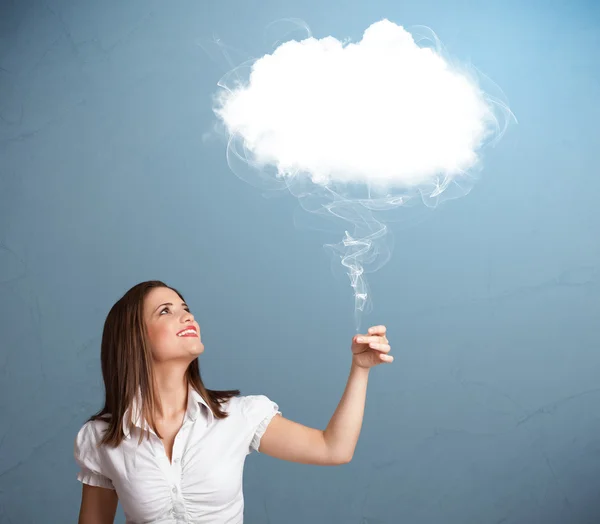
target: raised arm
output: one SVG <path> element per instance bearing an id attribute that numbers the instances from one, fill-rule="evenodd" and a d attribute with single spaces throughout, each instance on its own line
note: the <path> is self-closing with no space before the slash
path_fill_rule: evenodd
<path id="1" fill-rule="evenodd" d="M 349 378 L 343 396 L 326 429 L 320 430 L 308 427 L 279 416 L 273 418 L 261 439 L 259 452 L 280 459 L 298 463 L 320 465 L 338 465 L 351 462 L 362 426 L 369 373 L 370 368 L 384 362 L 391 363 L 393 358 L 389 353 L 391 349 L 387 339 L 385 326 L 377 326 L 369 329 L 369 335 L 355 335 L 352 344 L 353 359 Z"/>

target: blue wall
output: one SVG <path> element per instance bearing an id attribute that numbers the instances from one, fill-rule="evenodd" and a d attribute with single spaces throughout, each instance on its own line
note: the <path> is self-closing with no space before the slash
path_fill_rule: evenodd
<path id="1" fill-rule="evenodd" d="M 486 157 L 482 179 L 469 195 L 430 211 L 406 210 L 406 219 L 392 225 L 396 247 L 391 262 L 370 277 L 375 307 L 362 324 L 386 323 L 397 361 L 372 372 L 363 432 L 352 464 L 336 468 L 301 466 L 253 454 L 244 472 L 247 523 L 464 524 L 579 524 L 600 522 L 600 272 L 599 150 L 600 90 L 600 9 L 590 1 L 372 1 L 123 1 L 13 0 L 0 6 L 0 523 L 76 522 L 81 490 L 72 454 L 75 432 L 102 401 L 99 349 L 102 324 L 110 306 L 130 285 L 157 277 L 182 290 L 202 326 L 207 349 L 200 362 L 209 388 L 241 388 L 243 394 L 266 394 L 279 403 L 285 415 L 304 424 L 325 427 L 341 396 L 350 364 L 349 342 L 354 332 L 351 289 L 346 279 L 334 278 L 323 244 L 340 238 L 297 228 L 293 219 L 297 202 L 290 196 L 271 200 L 233 175 L 226 164 L 224 143 L 203 137 L 213 123 L 210 97 L 225 68 L 196 45 L 216 35 L 226 44 L 257 57 L 269 51 L 263 32 L 269 23 L 285 16 L 305 19 L 314 35 L 359 38 L 366 27 L 384 17 L 407 27 L 417 23 L 431 26 L 454 56 L 472 62 L 503 88 L 519 121 Z"/>

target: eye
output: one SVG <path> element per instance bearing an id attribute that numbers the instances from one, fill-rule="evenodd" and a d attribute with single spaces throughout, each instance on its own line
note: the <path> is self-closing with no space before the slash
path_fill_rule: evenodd
<path id="1" fill-rule="evenodd" d="M 164 309 L 160 311 L 160 315 L 166 311 L 169 311 L 169 307 L 164 307 L 166 308 L 162 308 Z M 188 312 L 190 312 L 190 311 L 189 307 L 185 307 L 184 310 Z"/>

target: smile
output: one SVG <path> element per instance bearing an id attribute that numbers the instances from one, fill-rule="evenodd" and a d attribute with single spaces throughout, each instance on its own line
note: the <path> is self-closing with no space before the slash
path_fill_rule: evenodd
<path id="1" fill-rule="evenodd" d="M 195 329 L 193 328 L 189 328 L 177 333 L 178 338 L 179 337 L 191 337 L 189 336 L 197 337 L 197 334 Z"/>

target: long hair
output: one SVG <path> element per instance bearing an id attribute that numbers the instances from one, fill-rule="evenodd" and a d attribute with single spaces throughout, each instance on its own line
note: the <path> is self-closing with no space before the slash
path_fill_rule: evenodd
<path id="1" fill-rule="evenodd" d="M 152 354 L 148 340 L 146 327 L 143 317 L 143 309 L 145 298 L 153 288 L 163 287 L 173 290 L 185 302 L 181 293 L 160 281 L 145 281 L 133 287 L 113 305 L 105 321 L 101 345 L 101 364 L 105 393 L 104 407 L 98 412 L 90 417 L 88 421 L 100 419 L 108 422 L 108 426 L 99 445 L 118 446 L 124 438 L 123 422 L 128 409 L 130 415 L 126 423 L 131 429 L 133 425 L 132 412 L 133 401 L 137 398 L 139 402 L 140 414 L 160 439 L 154 416 L 158 402 L 154 378 Z M 228 413 L 221 409 L 221 404 L 240 394 L 239 390 L 216 391 L 207 389 L 202 380 L 197 357 L 186 369 L 186 382 L 197 391 L 207 403 L 217 419 L 227 418 Z M 140 436 L 140 443 L 144 434 L 149 432 L 143 432 Z"/>

